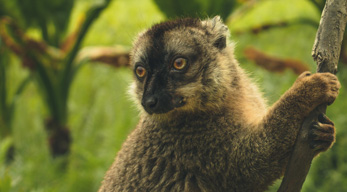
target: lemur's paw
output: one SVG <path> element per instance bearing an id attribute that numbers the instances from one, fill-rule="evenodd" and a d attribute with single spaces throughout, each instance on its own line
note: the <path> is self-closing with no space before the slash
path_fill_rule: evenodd
<path id="1" fill-rule="evenodd" d="M 333 103 L 337 96 L 339 92 L 340 87 L 341 87 L 340 83 L 335 75 L 330 73 L 318 73 L 312 74 L 309 72 L 304 72 L 299 76 L 297 80 L 298 84 L 300 84 L 305 91 L 303 91 L 304 96 L 307 99 L 312 101 L 311 104 L 315 105 L 324 104 L 324 103 L 329 105 Z"/>
<path id="2" fill-rule="evenodd" d="M 309 134 L 310 146 L 316 153 L 317 154 L 321 152 L 325 151 L 331 147 L 335 141 L 335 128 L 333 122 L 329 120 L 327 116 L 321 113 L 318 117 L 318 122 L 314 122 L 311 126 L 311 128 Z"/>

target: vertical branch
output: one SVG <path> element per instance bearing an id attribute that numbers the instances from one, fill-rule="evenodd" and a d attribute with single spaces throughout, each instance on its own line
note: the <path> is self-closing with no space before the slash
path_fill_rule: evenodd
<path id="1" fill-rule="evenodd" d="M 347 0 L 327 0 L 322 14 L 320 24 L 317 32 L 315 41 L 312 52 L 312 56 L 317 63 L 317 72 L 328 72 L 336 74 L 337 70 L 337 66 L 340 54 L 343 37 L 347 21 Z M 308 134 L 313 121 L 317 123 L 319 114 L 325 113 L 327 105 L 326 104 L 318 106 L 305 120 L 301 128 L 294 146 L 293 152 L 288 163 L 284 177 L 278 192 L 299 192 L 301 189 L 310 168 L 312 160 L 315 154 L 313 150 L 309 146 Z"/>
<path id="2" fill-rule="evenodd" d="M 336 74 L 337 70 L 337 66 L 339 59 L 343 37 L 346 25 L 347 19 L 347 1 L 343 0 L 327 0 L 325 7 L 322 13 L 321 20 L 317 33 L 312 52 L 312 57 L 317 63 L 317 72 L 328 72 Z"/>

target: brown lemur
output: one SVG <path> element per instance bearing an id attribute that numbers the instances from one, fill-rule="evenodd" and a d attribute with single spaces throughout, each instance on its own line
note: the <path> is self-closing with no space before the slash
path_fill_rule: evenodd
<path id="1" fill-rule="evenodd" d="M 218 16 L 212 19 L 203 20 L 188 18 L 159 23 L 139 35 L 135 41 L 131 55 L 131 63 L 133 67 L 135 79 L 131 91 L 140 110 L 140 122 L 128 137 L 107 173 L 99 191 L 200 191 L 223 192 L 227 191 L 248 192 L 263 191 L 283 174 L 299 130 L 306 116 L 317 106 L 324 103 L 331 104 L 337 96 L 340 85 L 336 76 L 328 73 L 311 74 L 306 72 L 299 76 L 291 88 L 271 107 L 267 107 L 260 91 L 236 61 L 233 53 L 234 45 L 229 42 L 229 31 Z M 318 153 L 329 148 L 334 141 L 334 125 L 321 123 L 312 126 L 312 146 Z"/>

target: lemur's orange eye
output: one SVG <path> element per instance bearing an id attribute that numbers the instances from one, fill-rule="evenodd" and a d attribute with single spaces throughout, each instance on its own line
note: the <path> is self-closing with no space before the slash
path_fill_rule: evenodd
<path id="1" fill-rule="evenodd" d="M 187 65 L 187 60 L 184 58 L 176 58 L 173 63 L 173 67 L 177 70 L 181 70 L 185 68 Z"/>
<path id="2" fill-rule="evenodd" d="M 145 68 L 141 66 L 137 66 L 135 70 L 136 75 L 140 78 L 143 78 L 146 74 L 146 69 Z"/>

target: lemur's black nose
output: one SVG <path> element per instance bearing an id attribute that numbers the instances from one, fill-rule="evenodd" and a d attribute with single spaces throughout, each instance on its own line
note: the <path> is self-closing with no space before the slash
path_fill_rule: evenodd
<path id="1" fill-rule="evenodd" d="M 145 97 L 147 98 L 143 100 L 142 104 L 147 111 L 152 111 L 150 112 L 156 111 L 156 109 L 158 105 L 158 98 L 156 96 L 152 95 L 152 96 Z"/>
<path id="2" fill-rule="evenodd" d="M 142 100 L 142 103 L 141 103 L 147 113 L 151 114 L 155 113 L 158 114 L 165 113 L 172 110 L 175 106 L 173 104 L 172 98 L 169 94 L 161 93 L 162 94 L 145 95 Z"/>

